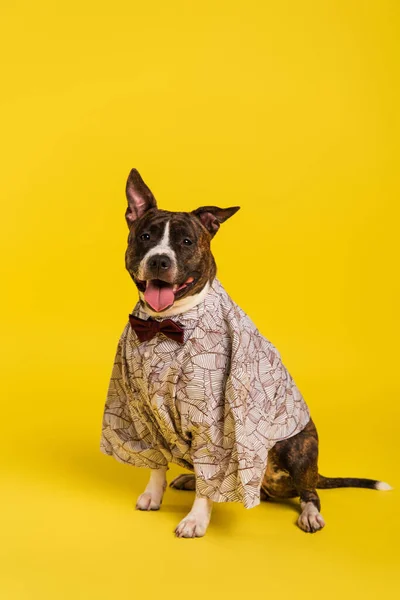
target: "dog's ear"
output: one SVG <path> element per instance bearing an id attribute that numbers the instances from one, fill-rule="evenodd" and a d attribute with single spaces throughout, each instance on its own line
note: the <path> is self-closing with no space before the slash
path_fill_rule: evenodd
<path id="1" fill-rule="evenodd" d="M 204 206 L 206 207 L 201 207 L 192 212 L 192 214 L 199 218 L 202 223 L 213 237 L 218 230 L 221 224 L 236 213 L 241 207 L 232 207 L 224 209 L 214 206 Z"/>
<path id="2" fill-rule="evenodd" d="M 152 193 L 142 179 L 139 173 L 136 169 L 131 169 L 126 185 L 126 194 L 128 202 L 128 206 L 125 213 L 125 216 L 128 226 L 131 227 L 132 223 L 141 217 L 148 210 L 157 206 L 156 201 Z"/>

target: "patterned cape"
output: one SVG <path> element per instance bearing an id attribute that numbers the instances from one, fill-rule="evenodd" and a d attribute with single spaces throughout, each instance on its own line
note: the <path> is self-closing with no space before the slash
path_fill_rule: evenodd
<path id="1" fill-rule="evenodd" d="M 176 463 L 196 473 L 196 493 L 217 502 L 236 501 L 250 509 L 260 503 L 260 489 L 267 463 L 268 451 L 276 442 L 290 437 L 301 431 L 309 421 L 310 415 L 302 396 L 282 362 L 279 352 L 257 329 L 250 319 L 231 299 L 218 280 L 214 279 L 209 292 L 201 303 L 188 311 L 170 318 L 184 326 L 184 344 L 179 343 L 159 333 L 149 341 L 141 343 L 128 322 L 119 341 L 104 411 L 100 449 L 104 453 L 131 465 L 155 469 Z M 148 319 L 139 301 L 132 313 L 139 318 Z"/>

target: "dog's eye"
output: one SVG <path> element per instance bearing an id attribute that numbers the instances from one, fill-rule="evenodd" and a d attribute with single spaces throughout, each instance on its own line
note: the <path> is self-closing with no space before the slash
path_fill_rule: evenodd
<path id="1" fill-rule="evenodd" d="M 147 233 L 145 233 L 140 236 L 140 238 L 141 240 L 146 241 L 150 240 L 150 235 Z"/>
<path id="2" fill-rule="evenodd" d="M 190 239 L 186 238 L 183 240 L 183 244 L 188 246 L 192 245 L 192 241 Z"/>

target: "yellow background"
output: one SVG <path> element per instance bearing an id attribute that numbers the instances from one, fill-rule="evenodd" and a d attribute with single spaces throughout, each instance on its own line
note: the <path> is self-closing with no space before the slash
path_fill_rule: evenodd
<path id="1" fill-rule="evenodd" d="M 1 597 L 6 600 L 140 598 L 372 597 L 395 593 L 400 528 L 397 491 L 337 490 L 321 492 L 326 529 L 312 537 L 295 528 L 297 502 L 265 504 L 249 512 L 237 505 L 217 505 L 207 537 L 194 541 L 174 539 L 171 531 L 191 505 L 192 495 L 169 491 L 158 514 L 135 513 L 133 504 L 148 475 L 104 456 L 99 451 L 102 412 L 117 341 L 137 296 L 123 265 L 126 237 L 124 184 L 130 168 L 137 167 L 164 209 L 190 210 L 204 204 L 241 205 L 242 210 L 222 227 L 213 244 L 222 284 L 278 349 L 310 407 L 321 437 L 320 464 L 322 474 L 375 477 L 399 486 L 398 252 L 399 230 L 399 5 L 396 0 L 266 1 L 71 2 L 12 2 L 1 9 L 2 92 L 1 96 L 2 180 L 1 236 L 2 387 Z"/>

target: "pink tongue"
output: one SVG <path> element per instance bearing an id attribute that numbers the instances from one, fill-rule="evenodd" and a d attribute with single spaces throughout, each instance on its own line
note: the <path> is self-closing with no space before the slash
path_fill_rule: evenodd
<path id="1" fill-rule="evenodd" d="M 165 284 L 161 287 L 157 285 L 151 280 L 146 283 L 148 284 L 144 293 L 144 297 L 146 301 L 151 307 L 154 311 L 159 312 L 167 308 L 173 304 L 175 297 L 172 285 Z"/>

